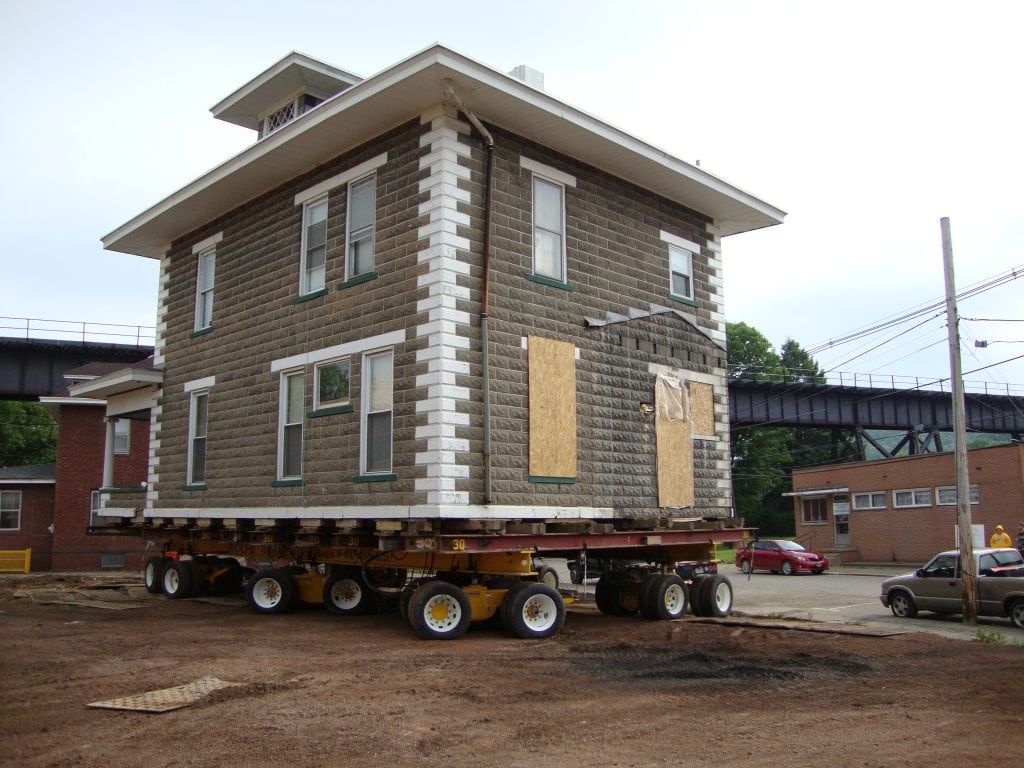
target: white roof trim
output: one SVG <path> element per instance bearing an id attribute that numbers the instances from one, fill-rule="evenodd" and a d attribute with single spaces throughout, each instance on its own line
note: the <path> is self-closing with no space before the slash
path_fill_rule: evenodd
<path id="1" fill-rule="evenodd" d="M 521 82 L 437 44 L 339 93 L 112 231 L 101 240 L 106 249 L 161 259 L 171 242 L 294 177 L 440 104 L 446 84 L 456 89 L 480 118 L 708 215 L 724 236 L 781 223 L 786 213 L 702 170 Z"/>
<path id="2" fill-rule="evenodd" d="M 93 399 L 81 397 L 39 397 L 40 404 L 62 405 L 106 406 L 106 399 Z"/>
<path id="3" fill-rule="evenodd" d="M 158 386 L 162 384 L 164 375 L 163 370 L 126 368 L 87 382 L 73 385 L 68 389 L 73 398 L 84 395 L 99 395 L 105 398 L 148 386 Z"/>
<path id="4" fill-rule="evenodd" d="M 27 479 L 3 478 L 0 481 L 0 485 L 50 485 L 55 484 L 55 479 Z"/>
<path id="5" fill-rule="evenodd" d="M 825 496 L 839 493 L 840 494 L 849 492 L 849 486 L 836 486 L 832 487 L 803 489 L 780 494 L 785 497 L 798 497 Z"/>

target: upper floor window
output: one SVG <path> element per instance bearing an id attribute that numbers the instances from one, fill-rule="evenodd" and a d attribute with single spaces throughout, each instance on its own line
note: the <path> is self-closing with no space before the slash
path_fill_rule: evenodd
<path id="1" fill-rule="evenodd" d="M 669 245 L 670 267 L 670 292 L 675 296 L 691 300 L 694 298 L 692 276 L 692 252 L 674 245 Z"/>
<path id="2" fill-rule="evenodd" d="M 376 202 L 376 175 L 370 176 L 350 183 L 348 190 L 347 255 L 347 277 L 351 278 L 370 273 L 374 268 L 374 245 Z"/>
<path id="3" fill-rule="evenodd" d="M 188 471 L 187 484 L 192 485 L 200 485 L 205 483 L 206 479 L 207 433 L 208 429 L 208 391 L 192 391 L 190 399 L 189 442 L 188 447 Z"/>
<path id="4" fill-rule="evenodd" d="M 19 530 L 22 505 L 22 491 L 17 491 L 6 490 L 0 492 L 0 530 Z"/>
<path id="5" fill-rule="evenodd" d="M 223 238 L 224 233 L 220 232 L 194 245 L 192 249 L 193 255 L 197 257 L 197 268 L 194 327 L 194 331 L 203 331 L 212 327 L 216 255 L 216 246 Z"/>
<path id="6" fill-rule="evenodd" d="M 265 137 L 292 121 L 298 116 L 321 103 L 323 99 L 308 93 L 301 93 L 259 121 L 259 138 Z"/>
<path id="7" fill-rule="evenodd" d="M 533 273 L 565 283 L 565 249 L 564 190 L 562 186 L 537 176 L 533 178 Z"/>
<path id="8" fill-rule="evenodd" d="M 126 455 L 130 453 L 130 440 L 131 422 L 127 419 L 114 419 L 114 442 L 113 446 L 114 454 L 119 455 Z"/>
<path id="9" fill-rule="evenodd" d="M 363 474 L 390 473 L 392 466 L 393 397 L 393 351 L 387 351 L 364 355 L 363 367 L 363 387 L 365 393 L 362 398 L 363 408 L 362 416 L 364 437 L 362 456 Z"/>
<path id="10" fill-rule="evenodd" d="M 281 381 L 280 402 L 278 460 L 278 476 L 280 480 L 300 479 L 302 475 L 305 375 L 303 370 L 283 372 Z"/>
<path id="11" fill-rule="evenodd" d="M 301 268 L 301 294 L 307 294 L 322 290 L 325 286 L 325 274 L 328 198 L 323 197 L 305 204 L 303 210 L 303 220 Z"/>
<path id="12" fill-rule="evenodd" d="M 931 506 L 932 502 L 931 490 L 928 488 L 917 488 L 913 489 L 901 489 L 893 491 L 893 503 L 895 508 L 922 507 Z"/>

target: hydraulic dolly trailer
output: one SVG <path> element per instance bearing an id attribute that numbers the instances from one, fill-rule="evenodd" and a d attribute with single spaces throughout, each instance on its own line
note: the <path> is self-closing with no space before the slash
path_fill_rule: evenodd
<path id="1" fill-rule="evenodd" d="M 522 638 L 544 638 L 558 633 L 564 621 L 566 600 L 575 599 L 572 593 L 563 594 L 551 584 L 533 558 L 585 560 L 587 553 L 607 564 L 595 588 L 595 602 L 601 613 L 615 615 L 639 614 L 650 619 L 678 619 L 689 609 L 696 615 L 726 616 L 732 609 L 732 587 L 726 578 L 717 574 L 697 575 L 678 563 L 704 564 L 714 559 L 715 545 L 749 538 L 750 529 L 721 527 L 712 520 L 704 526 L 586 533 L 479 533 L 446 535 L 379 531 L 358 533 L 310 532 L 279 525 L 270 531 L 151 525 L 130 532 L 165 539 L 163 555 L 150 557 L 145 564 L 145 588 L 175 600 L 207 593 L 228 594 L 244 590 L 251 609 L 261 614 L 290 612 L 299 604 L 322 604 L 335 615 L 358 615 L 396 607 L 419 635 L 428 639 L 453 639 L 465 634 L 471 622 L 498 621 L 509 633 Z M 241 563 L 291 563 L 253 569 Z"/>

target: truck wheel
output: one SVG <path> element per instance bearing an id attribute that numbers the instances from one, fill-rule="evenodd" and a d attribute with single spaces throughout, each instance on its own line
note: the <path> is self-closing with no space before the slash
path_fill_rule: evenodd
<path id="1" fill-rule="evenodd" d="M 674 574 L 654 574 L 646 589 L 641 588 L 641 612 L 648 619 L 655 619 L 667 620 L 679 618 L 685 614 L 687 603 L 687 595 L 685 585 L 680 577 Z"/>
<path id="2" fill-rule="evenodd" d="M 336 615 L 354 615 L 370 613 L 375 605 L 375 599 L 374 594 L 358 571 L 349 569 L 338 569 L 325 582 L 323 590 L 323 601 L 328 611 Z"/>
<path id="3" fill-rule="evenodd" d="M 651 573 L 644 577 L 640 584 L 638 591 L 638 601 L 640 609 L 640 613 L 646 618 L 656 618 L 655 599 L 651 596 L 653 591 L 655 591 L 660 581 L 661 574 L 657 573 Z"/>
<path id="4" fill-rule="evenodd" d="M 705 604 L 704 603 L 705 615 L 719 618 L 728 616 L 731 612 L 733 603 L 733 592 L 730 581 L 724 576 L 717 575 L 708 578 L 704 588 Z"/>
<path id="5" fill-rule="evenodd" d="M 912 618 L 916 617 L 918 611 L 912 597 L 906 591 L 900 590 L 891 594 L 889 600 L 890 608 L 894 616 L 901 618 Z"/>
<path id="6" fill-rule="evenodd" d="M 537 573 L 537 581 L 547 585 L 553 589 L 557 590 L 559 585 L 559 581 L 557 573 L 554 569 L 548 566 L 542 566 Z"/>
<path id="7" fill-rule="evenodd" d="M 297 586 L 292 575 L 279 569 L 265 569 L 258 572 L 249 579 L 247 587 L 247 600 L 252 610 L 258 613 L 273 614 L 285 613 L 293 610 L 298 601 L 298 595 Z"/>
<path id="8" fill-rule="evenodd" d="M 163 593 L 170 599 L 180 599 L 192 596 L 193 586 L 193 571 L 189 561 L 176 561 L 172 560 L 167 563 L 163 573 L 161 582 Z"/>
<path id="9" fill-rule="evenodd" d="M 1024 600 L 1019 600 L 1019 599 L 1012 602 L 1008 608 L 1008 615 L 1013 625 L 1018 628 L 1024 628 Z"/>
<path id="10" fill-rule="evenodd" d="M 689 586 L 688 593 L 690 610 L 694 616 L 706 616 L 704 600 L 702 594 L 705 585 L 712 577 L 706 576 L 695 576 Z"/>
<path id="11" fill-rule="evenodd" d="M 623 595 L 624 590 L 629 589 L 634 585 L 624 582 L 621 578 L 609 574 L 601 575 L 595 590 L 595 601 L 600 611 L 607 615 L 632 615 L 639 607 L 627 607 Z M 638 593 L 641 585 L 637 584 L 636 588 Z"/>
<path id="12" fill-rule="evenodd" d="M 454 639 L 462 636 L 468 629 L 471 619 L 471 608 L 468 596 L 458 586 L 442 581 L 432 581 L 417 589 L 410 600 L 408 609 L 410 624 L 419 635 L 426 639 Z"/>
<path id="13" fill-rule="evenodd" d="M 528 582 L 516 581 L 508 588 L 496 612 L 501 628 L 512 633 L 512 619 L 510 615 L 511 606 L 513 605 L 516 595 L 528 586 Z"/>
<path id="14" fill-rule="evenodd" d="M 168 558 L 161 556 L 152 556 L 146 562 L 144 569 L 144 582 L 147 592 L 153 594 L 158 594 L 162 592 L 162 582 L 163 574 L 167 564 Z"/>
<path id="15" fill-rule="evenodd" d="M 193 558 L 192 560 L 182 561 L 183 566 L 189 570 L 191 574 L 191 591 L 188 597 L 199 597 L 206 593 L 206 582 L 204 578 L 204 568 L 207 563 L 201 563 Z"/>
<path id="16" fill-rule="evenodd" d="M 527 639 L 537 639 L 549 637 L 557 633 L 564 623 L 565 615 L 564 603 L 559 592 L 546 584 L 536 583 L 527 583 L 523 588 L 513 593 L 505 614 L 508 630 L 517 637 Z"/>

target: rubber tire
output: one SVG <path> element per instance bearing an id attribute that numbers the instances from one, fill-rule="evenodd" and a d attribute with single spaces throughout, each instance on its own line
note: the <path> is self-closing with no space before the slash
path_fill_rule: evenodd
<path id="1" fill-rule="evenodd" d="M 619 601 L 618 592 L 618 584 L 614 582 L 611 576 L 606 574 L 601 576 L 598 581 L 595 590 L 595 602 L 600 612 L 606 615 L 620 615 L 621 611 L 621 606 L 616 607 Z"/>
<path id="2" fill-rule="evenodd" d="M 203 564 L 199 561 L 193 559 L 191 560 L 181 561 L 185 567 L 191 572 L 191 591 L 188 597 L 199 597 L 206 593 L 206 583 L 204 576 Z"/>
<path id="3" fill-rule="evenodd" d="M 193 570 L 189 561 L 170 560 L 166 565 L 161 580 L 162 592 L 170 599 L 184 599 L 192 596 L 193 588 Z"/>
<path id="4" fill-rule="evenodd" d="M 787 560 L 782 562 L 780 568 L 781 574 L 787 576 L 794 575 L 796 571 L 795 570 L 791 562 Z"/>
<path id="5" fill-rule="evenodd" d="M 645 576 L 641 582 L 638 591 L 638 596 L 639 610 L 640 614 L 646 618 L 652 619 L 657 618 L 656 598 L 652 597 L 652 592 L 656 591 L 658 585 L 660 581 L 661 574 L 657 573 L 652 573 Z"/>
<path id="6" fill-rule="evenodd" d="M 557 590 L 559 585 L 559 580 L 557 572 L 552 568 L 548 566 L 541 566 L 537 572 L 537 582 L 545 584 L 553 589 Z"/>
<path id="7" fill-rule="evenodd" d="M 641 612 L 646 618 L 654 620 L 669 620 L 678 619 L 685 615 L 687 604 L 687 590 L 683 581 L 677 574 L 655 574 L 646 590 L 642 590 Z"/>
<path id="8" fill-rule="evenodd" d="M 545 583 L 525 583 L 523 589 L 515 591 L 511 600 L 503 600 L 502 607 L 506 608 L 504 614 L 508 630 L 517 637 L 525 639 L 539 639 L 553 636 L 561 630 L 565 619 L 565 609 L 564 602 L 559 592 Z"/>
<path id="9" fill-rule="evenodd" d="M 1008 607 L 1007 614 L 1013 626 L 1024 629 L 1024 600 L 1017 599 L 1010 603 Z"/>
<path id="10" fill-rule="evenodd" d="M 689 604 L 691 612 L 694 616 L 702 617 L 707 615 L 704 609 L 704 605 L 701 596 L 705 583 L 712 577 L 705 575 L 694 577 L 689 587 Z"/>
<path id="11" fill-rule="evenodd" d="M 743 559 L 741 566 L 741 570 L 743 574 L 747 575 L 751 574 L 752 570 L 752 563 L 750 559 Z"/>
<path id="12" fill-rule="evenodd" d="M 444 581 L 432 581 L 420 587 L 411 597 L 408 608 L 410 625 L 423 639 L 437 639 L 446 640 L 455 639 L 465 634 L 471 621 L 471 606 L 468 597 L 461 588 Z M 448 616 L 438 617 L 433 615 L 432 610 L 434 606 L 447 608 Z"/>
<path id="13" fill-rule="evenodd" d="M 151 594 L 161 594 L 163 590 L 162 585 L 163 574 L 167 564 L 168 558 L 164 556 L 151 556 L 146 562 L 144 569 L 144 584 L 147 592 Z"/>
<path id="14" fill-rule="evenodd" d="M 282 614 L 292 611 L 298 603 L 298 589 L 293 575 L 285 570 L 272 568 L 261 570 L 254 574 L 248 581 L 246 588 L 246 598 L 251 609 L 256 613 L 269 614 Z"/>
<path id="15" fill-rule="evenodd" d="M 703 596 L 705 615 L 710 617 L 723 618 L 731 614 L 734 599 L 731 583 L 726 577 L 720 575 L 710 576 L 705 583 Z"/>
<path id="16" fill-rule="evenodd" d="M 373 612 L 376 607 L 376 597 L 374 593 L 367 585 L 361 573 L 357 570 L 344 568 L 336 570 L 326 581 L 323 588 L 323 602 L 329 612 L 335 615 L 359 615 Z M 342 594 L 335 594 L 340 589 Z"/>
<path id="17" fill-rule="evenodd" d="M 512 620 L 509 613 L 510 607 L 514 602 L 516 595 L 528 586 L 529 582 L 517 581 L 508 588 L 504 597 L 495 614 L 498 618 L 501 628 L 508 632 L 512 632 Z"/>
<path id="18" fill-rule="evenodd" d="M 904 590 L 899 590 L 890 594 L 889 599 L 890 609 L 895 617 L 900 618 L 916 618 L 918 611 L 917 607 L 913 600 L 912 596 Z"/>

